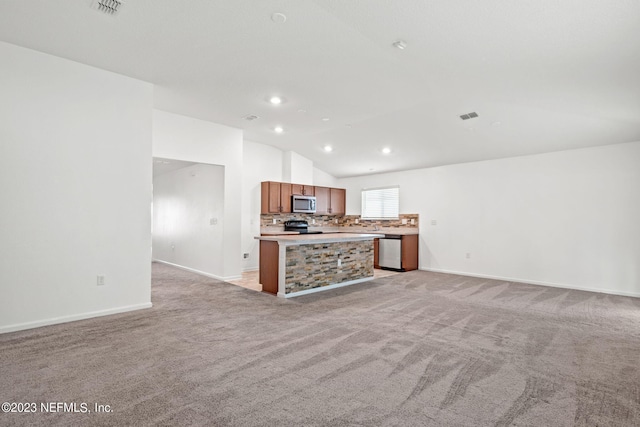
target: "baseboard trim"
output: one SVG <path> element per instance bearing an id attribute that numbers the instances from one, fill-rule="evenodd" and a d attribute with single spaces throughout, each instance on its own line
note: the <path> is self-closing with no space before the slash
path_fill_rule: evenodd
<path id="1" fill-rule="evenodd" d="M 20 331 L 30 329 L 70 322 L 105 316 L 150 308 L 152 307 L 152 302 L 145 303 L 108 309 L 90 312 L 67 316 L 64 316 L 29 322 L 11 325 L 0 327 L 0 334 Z"/>
<path id="2" fill-rule="evenodd" d="M 259 267 L 252 267 L 250 268 L 246 268 L 242 270 L 243 274 L 245 272 L 249 272 L 258 271 L 259 269 Z"/>
<path id="3" fill-rule="evenodd" d="M 622 296 L 636 297 L 640 297 L 640 293 L 597 288 L 583 287 L 557 283 L 522 279 L 499 276 L 471 273 L 440 269 L 424 268 L 420 268 L 420 270 L 425 271 L 442 273 L 459 275 L 471 277 L 484 278 L 527 284 L 546 286 L 557 288 L 576 290 L 600 293 Z"/>
<path id="4" fill-rule="evenodd" d="M 285 294 L 278 292 L 277 296 L 283 298 L 290 298 L 319 292 L 342 287 L 365 282 L 373 280 L 375 278 L 372 276 L 370 277 L 362 278 L 340 283 L 308 289 L 306 290 Z"/>
<path id="5" fill-rule="evenodd" d="M 242 275 L 227 276 L 225 277 L 216 275 L 206 272 L 195 269 L 181 265 L 157 259 L 154 259 L 151 261 L 171 266 L 200 275 L 222 281 L 227 281 L 240 279 Z"/>

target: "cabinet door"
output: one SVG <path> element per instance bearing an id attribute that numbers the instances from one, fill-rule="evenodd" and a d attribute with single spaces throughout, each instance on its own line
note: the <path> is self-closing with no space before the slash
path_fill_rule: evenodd
<path id="1" fill-rule="evenodd" d="M 402 235 L 401 246 L 402 259 L 401 263 L 402 267 L 405 271 L 416 270 L 418 267 L 418 235 Z"/>
<path id="2" fill-rule="evenodd" d="M 316 214 L 326 214 L 331 212 L 329 210 L 330 206 L 330 188 L 326 187 L 321 187 L 315 186 L 316 208 Z"/>
<path id="3" fill-rule="evenodd" d="M 279 213 L 281 208 L 280 197 L 280 183 L 276 182 L 261 182 L 261 214 L 275 213 Z"/>
<path id="4" fill-rule="evenodd" d="M 280 212 L 285 213 L 291 213 L 292 211 L 291 201 L 292 197 L 292 184 L 286 183 L 280 183 L 280 208 L 281 206 Z"/>
<path id="5" fill-rule="evenodd" d="M 300 195 L 313 196 L 315 195 L 315 186 L 296 184 L 291 184 L 292 192 L 292 194 Z"/>
<path id="6" fill-rule="evenodd" d="M 332 188 L 330 190 L 330 204 L 329 209 L 330 207 L 329 213 L 337 215 L 345 215 L 345 209 L 346 189 Z"/>
<path id="7" fill-rule="evenodd" d="M 374 240 L 374 268 L 380 269 L 379 262 L 379 239 L 377 238 L 375 239 Z"/>

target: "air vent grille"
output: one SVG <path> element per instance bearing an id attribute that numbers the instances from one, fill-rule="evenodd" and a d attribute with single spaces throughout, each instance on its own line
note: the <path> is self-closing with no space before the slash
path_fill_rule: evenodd
<path id="1" fill-rule="evenodd" d="M 243 119 L 249 121 L 253 121 L 260 118 L 256 115 L 246 115 L 248 116 L 244 116 Z"/>
<path id="2" fill-rule="evenodd" d="M 117 13 L 119 9 L 122 4 L 122 2 L 118 0 L 98 0 L 97 2 L 98 10 L 102 11 L 104 13 L 113 15 L 113 14 Z"/>
<path id="3" fill-rule="evenodd" d="M 464 114 L 459 117 L 463 120 L 467 120 L 469 119 L 478 117 L 478 114 L 475 112 Z"/>

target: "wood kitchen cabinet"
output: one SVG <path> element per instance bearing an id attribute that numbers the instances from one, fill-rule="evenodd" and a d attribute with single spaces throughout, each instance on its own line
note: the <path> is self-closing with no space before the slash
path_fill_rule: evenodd
<path id="1" fill-rule="evenodd" d="M 316 207 L 316 213 L 319 214 L 344 215 L 346 207 L 346 189 L 323 187 L 315 187 Z"/>
<path id="2" fill-rule="evenodd" d="M 315 186 L 316 208 L 316 214 L 329 214 L 330 192 L 330 188 L 326 187 L 321 187 Z"/>
<path id="3" fill-rule="evenodd" d="M 381 240 L 377 238 L 375 239 L 374 240 L 374 268 L 380 269 L 379 262 L 379 240 Z"/>
<path id="4" fill-rule="evenodd" d="M 418 234 L 412 235 L 403 235 L 401 242 L 401 249 L 402 269 L 405 271 L 415 270 L 418 269 Z"/>
<path id="5" fill-rule="evenodd" d="M 338 188 L 330 188 L 330 200 L 329 213 L 336 215 L 344 215 L 346 210 L 346 190 Z"/>
<path id="6" fill-rule="evenodd" d="M 291 196 L 295 194 L 299 195 L 316 196 L 316 214 L 344 215 L 346 211 L 346 190 L 339 188 L 319 187 L 308 185 L 286 183 L 269 181 L 261 182 L 261 214 L 284 213 L 292 213 Z"/>
<path id="7" fill-rule="evenodd" d="M 315 195 L 315 186 L 296 184 L 291 184 L 291 188 L 292 194 L 300 195 L 313 196 Z"/>
<path id="8" fill-rule="evenodd" d="M 270 181 L 261 183 L 261 214 L 276 213 L 290 213 L 292 210 L 291 205 L 292 185 L 288 183 L 273 182 Z"/>

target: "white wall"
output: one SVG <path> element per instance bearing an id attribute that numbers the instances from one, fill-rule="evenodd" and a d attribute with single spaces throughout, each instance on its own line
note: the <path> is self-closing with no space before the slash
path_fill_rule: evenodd
<path id="1" fill-rule="evenodd" d="M 273 147 L 245 140 L 243 150 L 243 179 L 242 192 L 243 196 L 242 227 L 242 253 L 249 253 L 249 258 L 244 259 L 243 271 L 254 270 L 258 268 L 259 262 L 259 248 L 258 241 L 253 238 L 260 234 L 261 188 L 261 181 L 282 181 L 283 151 Z"/>
<path id="2" fill-rule="evenodd" d="M 159 110 L 153 109 L 153 156 L 157 157 L 224 166 L 224 213 L 218 224 L 222 232 L 224 250 L 222 280 L 229 280 L 240 277 L 242 256 L 241 243 L 242 177 L 243 149 L 242 130 Z"/>
<path id="3" fill-rule="evenodd" d="M 313 165 L 312 161 L 292 151 L 285 151 L 283 155 L 282 181 L 298 184 L 310 185 L 314 185 Z"/>
<path id="4" fill-rule="evenodd" d="M 146 83 L 42 53 L 0 42 L 0 198 L 2 205 L 0 212 L 0 332 L 5 332 L 141 308 L 150 307 L 151 187 L 151 136 L 152 86 Z M 106 276 L 106 285 L 97 287 L 97 275 Z"/>
<path id="5" fill-rule="evenodd" d="M 197 164 L 154 176 L 153 184 L 153 259 L 186 267 L 213 277 L 223 277 L 223 236 L 221 222 L 224 212 L 224 168 L 220 166 Z"/>
<path id="6" fill-rule="evenodd" d="M 332 187 L 338 187 L 338 182 L 337 178 L 319 169 L 314 167 L 313 170 L 313 185 L 317 186 Z"/>
<path id="7" fill-rule="evenodd" d="M 420 213 L 420 268 L 499 278 L 626 295 L 640 296 L 640 163 L 640 142 L 608 146 L 386 174 L 338 180 L 347 190 L 347 214 L 360 214 L 360 190 L 364 187 L 400 185 L 400 208 L 402 213 Z"/>

